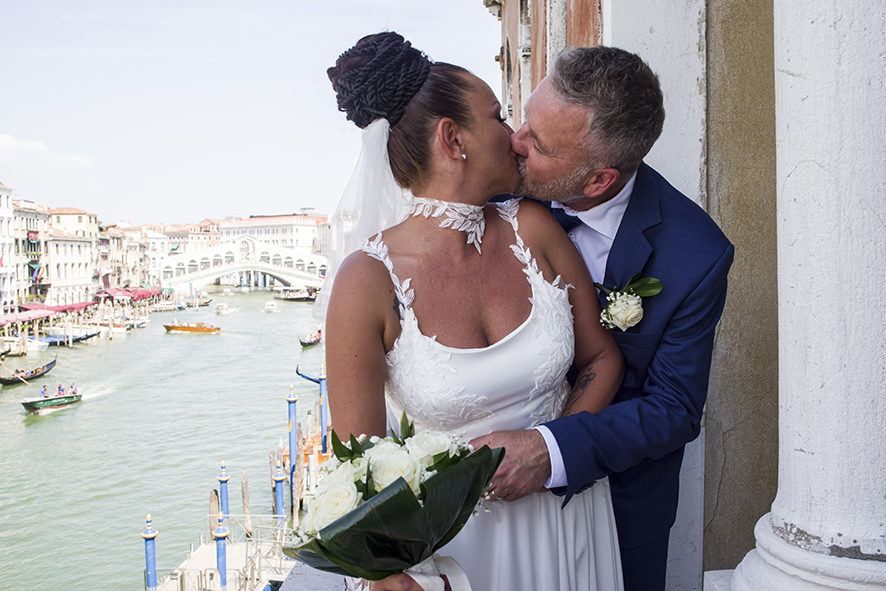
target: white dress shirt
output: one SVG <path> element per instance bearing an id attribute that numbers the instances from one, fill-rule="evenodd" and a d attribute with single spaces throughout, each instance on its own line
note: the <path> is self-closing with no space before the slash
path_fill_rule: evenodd
<path id="1" fill-rule="evenodd" d="M 586 211 L 579 212 L 557 202 L 552 202 L 552 207 L 563 209 L 567 214 L 577 217 L 582 223 L 569 232 L 569 236 L 577 248 L 589 270 L 593 281 L 603 283 L 607 260 L 613 242 L 627 207 L 636 179 L 636 171 L 622 189 L 615 197 Z M 541 433 L 545 440 L 551 461 L 551 475 L 545 484 L 546 488 L 566 486 L 567 480 L 564 462 L 556 439 L 546 426 L 540 425 L 534 428 Z"/>

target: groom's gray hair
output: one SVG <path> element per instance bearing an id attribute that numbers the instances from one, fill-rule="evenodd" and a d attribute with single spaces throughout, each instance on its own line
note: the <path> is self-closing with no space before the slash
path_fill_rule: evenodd
<path id="1" fill-rule="evenodd" d="M 597 47 L 566 48 L 557 54 L 548 76 L 555 94 L 568 103 L 584 106 L 590 109 L 588 127 L 583 142 L 590 162 L 594 168 L 615 168 L 624 174 L 634 172 L 660 135 L 665 117 L 662 94 L 657 76 L 638 55 L 614 47 Z"/>

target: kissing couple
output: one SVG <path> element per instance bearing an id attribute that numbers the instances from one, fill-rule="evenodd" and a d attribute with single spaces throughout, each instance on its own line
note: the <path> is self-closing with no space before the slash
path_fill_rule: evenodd
<path id="1" fill-rule="evenodd" d="M 489 511 L 476 514 L 444 550 L 460 564 L 474 590 L 652 591 L 664 589 L 669 531 L 676 514 L 679 472 L 685 444 L 697 436 L 706 396 L 715 326 L 723 310 L 733 247 L 707 214 L 642 161 L 661 133 L 664 120 L 663 98 L 657 77 L 639 56 L 613 47 L 571 48 L 560 53 L 526 103 L 524 124 L 516 132 L 507 124 L 494 91 L 465 68 L 431 60 L 395 32 L 367 35 L 342 54 L 328 72 L 341 111 L 364 132 L 360 162 L 335 217 L 348 220 L 349 230 L 338 235 L 334 219 L 325 310 L 328 396 L 337 433 L 385 436 L 405 411 L 417 427 L 463 436 L 475 446 L 505 447 L 505 459 L 491 481 Z M 630 321 L 609 329 L 600 322 L 608 291 L 628 290 L 631 278 L 657 278 L 664 287 L 658 295 L 636 300 Z M 411 590 L 421 588 L 406 574 L 369 584 L 375 590 Z"/>

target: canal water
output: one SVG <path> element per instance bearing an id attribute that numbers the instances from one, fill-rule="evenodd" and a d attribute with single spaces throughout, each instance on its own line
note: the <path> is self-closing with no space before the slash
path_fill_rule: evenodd
<path id="1" fill-rule="evenodd" d="M 273 504 L 268 454 L 288 438 L 287 396 L 292 383 L 299 398 L 299 420 L 303 423 L 318 396 L 319 386 L 296 376 L 296 366 L 310 373 L 319 374 L 324 354 L 323 345 L 302 350 L 297 337 L 317 331 L 317 323 L 311 316 L 311 304 L 279 301 L 277 314 L 263 311 L 270 293 L 215 295 L 209 307 L 171 313 L 153 313 L 148 327 L 58 349 L 5 359 L 4 368 L 43 366 L 58 354 L 58 364 L 45 379 L 31 385 L 0 386 L 0 590 L 63 588 L 70 591 L 138 590 L 144 588 L 144 543 L 141 535 L 149 512 L 159 533 L 156 541 L 158 570 L 171 569 L 183 561 L 190 544 L 198 542 L 222 460 L 226 461 L 232 514 L 242 513 L 240 474 L 248 473 L 251 514 L 272 514 Z M 28 415 L 19 404 L 22 398 L 36 396 L 44 382 L 52 391 L 60 382 L 67 388 L 73 381 L 84 396 L 81 402 L 68 407 Z M 162 325 L 176 319 L 180 322 L 205 322 L 222 327 L 219 334 L 167 334 Z M 216 315 L 215 303 L 224 302 L 236 311 L 227 315 Z"/>

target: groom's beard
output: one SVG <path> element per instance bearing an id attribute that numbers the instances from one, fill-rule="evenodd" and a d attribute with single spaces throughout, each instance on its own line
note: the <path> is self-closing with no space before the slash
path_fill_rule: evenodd
<path id="1" fill-rule="evenodd" d="M 568 174 L 555 180 L 547 182 L 532 182 L 526 180 L 525 157 L 517 156 L 518 168 L 521 178 L 521 185 L 514 194 L 518 196 L 529 197 L 543 201 L 557 201 L 564 204 L 573 203 L 584 198 L 584 185 L 588 175 L 595 169 L 586 165 L 578 167 Z"/>

